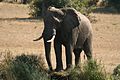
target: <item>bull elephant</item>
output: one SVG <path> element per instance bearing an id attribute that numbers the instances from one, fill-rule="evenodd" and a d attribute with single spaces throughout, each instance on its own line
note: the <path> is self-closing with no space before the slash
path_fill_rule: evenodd
<path id="1" fill-rule="evenodd" d="M 51 42 L 54 41 L 54 46 L 56 57 L 56 71 L 60 71 L 63 70 L 62 55 L 62 45 L 65 46 L 66 60 L 66 69 L 68 69 L 72 67 L 72 52 L 74 52 L 75 58 L 75 65 L 77 66 L 79 64 L 80 58 L 80 54 L 82 51 L 82 49 L 87 57 L 87 59 L 91 59 L 92 57 L 92 29 L 91 24 L 88 18 L 83 15 L 79 12 L 78 12 L 73 8 L 60 8 L 60 9 L 53 7 L 49 7 L 46 12 L 44 18 L 44 29 L 42 35 L 38 38 L 33 41 L 37 41 L 43 38 L 44 42 L 46 58 L 48 65 L 50 70 L 53 70 L 51 63 L 50 53 L 51 47 Z"/>

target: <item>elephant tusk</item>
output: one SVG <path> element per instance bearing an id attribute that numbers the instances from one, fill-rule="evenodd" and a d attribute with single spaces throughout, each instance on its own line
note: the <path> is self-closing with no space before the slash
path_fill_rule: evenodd
<path id="1" fill-rule="evenodd" d="M 51 42 L 55 39 L 55 35 L 53 35 L 53 37 L 49 40 L 46 42 Z"/>
<path id="2" fill-rule="evenodd" d="M 40 37 L 32 41 L 37 41 L 43 38 L 42 34 Z"/>
<path id="3" fill-rule="evenodd" d="M 56 31 L 57 30 L 53 29 L 53 35 L 51 39 L 46 42 L 51 42 L 55 39 Z"/>

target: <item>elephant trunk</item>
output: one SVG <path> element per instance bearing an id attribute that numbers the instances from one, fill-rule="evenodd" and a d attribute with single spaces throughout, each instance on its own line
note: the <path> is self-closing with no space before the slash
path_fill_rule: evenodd
<path id="1" fill-rule="evenodd" d="M 52 67 L 51 60 L 51 56 L 50 51 L 51 53 L 51 43 L 46 42 L 46 40 L 44 40 L 45 53 L 46 59 L 48 66 L 49 70 L 52 71 L 53 70 Z"/>
<path id="2" fill-rule="evenodd" d="M 45 30 L 43 32 L 44 47 L 45 47 L 45 56 L 46 56 L 47 63 L 50 71 L 52 71 L 54 69 L 52 68 L 52 63 L 51 63 L 51 54 L 50 53 L 51 52 L 51 43 L 55 39 L 56 31 L 55 29 L 52 29 L 52 30 L 46 30 L 46 31 Z M 52 33 L 52 38 L 50 39 L 50 37 Z M 50 32 L 49 32 L 50 31 Z M 50 39 L 50 40 L 49 40 Z"/>
<path id="3" fill-rule="evenodd" d="M 42 35 L 38 38 L 33 40 L 33 41 L 37 41 L 42 39 L 43 37 L 43 35 Z"/>
<path id="4" fill-rule="evenodd" d="M 47 42 L 51 42 L 54 41 L 56 33 L 56 31 L 57 30 L 53 29 L 53 34 L 51 39 L 49 40 L 47 40 Z"/>

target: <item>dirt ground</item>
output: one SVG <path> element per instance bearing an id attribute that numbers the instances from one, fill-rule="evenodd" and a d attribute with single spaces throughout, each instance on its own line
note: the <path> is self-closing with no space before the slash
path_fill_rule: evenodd
<path id="1" fill-rule="evenodd" d="M 43 56 L 44 61 L 45 60 L 43 40 L 41 40 L 37 42 L 33 42 L 33 39 L 37 38 L 40 34 L 41 35 L 43 28 L 43 22 L 40 20 L 33 19 L 29 19 L 30 16 L 28 15 L 29 11 L 28 5 L 15 4 L 1 3 L 0 4 L 0 52 L 4 52 L 6 50 L 10 50 L 13 54 L 14 55 L 19 55 L 23 53 L 30 54 L 34 54 L 38 55 Z M 103 61 L 101 62 L 105 65 L 106 71 L 111 73 L 115 67 L 119 64 L 120 64 L 120 15 L 118 14 L 106 14 L 95 13 L 91 14 L 94 15 L 98 21 L 96 23 L 92 23 L 94 36 L 93 37 L 93 57 L 98 60 Z M 53 47 L 52 49 L 52 61 L 54 68 L 55 66 L 55 57 Z M 63 61 L 65 67 L 65 55 L 63 52 Z M 63 47 L 63 51 L 64 53 L 64 49 Z M 83 56 L 82 54 L 81 56 Z M 74 57 L 73 58 L 74 60 Z"/>

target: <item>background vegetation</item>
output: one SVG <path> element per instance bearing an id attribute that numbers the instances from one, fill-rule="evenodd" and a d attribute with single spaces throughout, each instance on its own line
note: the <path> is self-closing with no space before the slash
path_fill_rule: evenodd
<path id="1" fill-rule="evenodd" d="M 48 6 L 53 6 L 59 8 L 68 7 L 72 7 L 76 9 L 82 13 L 86 15 L 90 15 L 88 14 L 90 13 L 98 7 L 98 6 L 103 7 L 115 7 L 113 8 L 117 9 L 118 13 L 120 10 L 120 0 L 101 0 L 103 1 L 97 0 L 32 0 L 30 4 L 31 11 L 30 14 L 35 17 L 43 15 L 42 14 L 42 5 L 43 1 L 46 1 L 45 5 L 46 4 Z"/>
<path id="2" fill-rule="evenodd" d="M 0 80 L 49 80 L 48 78 L 48 74 L 45 69 L 44 62 L 42 58 L 35 55 L 26 55 L 22 54 L 21 56 L 17 56 L 14 58 L 12 57 L 11 52 L 7 52 L 2 62 L 1 64 L 0 62 Z"/>
<path id="3" fill-rule="evenodd" d="M 42 5 L 43 1 L 46 1 L 45 5 L 46 4 L 48 6 L 53 6 L 59 8 L 68 7 L 72 7 L 76 9 L 82 13 L 85 14 L 89 14 L 92 10 L 96 8 L 96 2 L 99 0 L 33 0 L 30 5 L 31 11 L 31 13 L 30 14 L 35 17 L 37 16 L 41 16 L 42 14 Z"/>
<path id="4" fill-rule="evenodd" d="M 108 77 L 104 69 L 103 65 L 99 63 L 95 60 L 91 60 L 89 61 L 85 62 L 87 63 L 82 64 L 82 66 L 80 69 L 79 67 L 72 70 L 72 72 L 70 74 L 70 80 L 108 80 Z"/>
<path id="5" fill-rule="evenodd" d="M 58 74 L 59 73 L 54 73 L 54 72 L 50 74 L 48 74 L 47 70 L 45 68 L 44 64 L 43 59 L 34 55 L 24 55 L 24 54 L 19 56 L 13 57 L 12 58 L 11 52 L 6 52 L 3 60 L 2 63 L 0 61 L 0 80 L 58 80 L 61 78 L 59 77 L 58 76 L 58 75 L 66 77 L 66 80 L 68 77 L 68 80 L 119 80 L 120 78 L 120 65 L 117 66 L 114 70 L 112 75 L 110 75 L 106 73 L 103 65 L 99 62 L 98 62 L 95 60 L 88 61 L 83 64 L 82 63 L 80 67 L 77 67 L 70 71 L 61 72 Z M 51 78 L 52 74 L 56 74 L 56 78 Z"/>
<path id="6" fill-rule="evenodd" d="M 113 7 L 117 9 L 119 13 L 120 11 L 120 0 L 107 0 L 108 4 L 108 7 Z"/>

